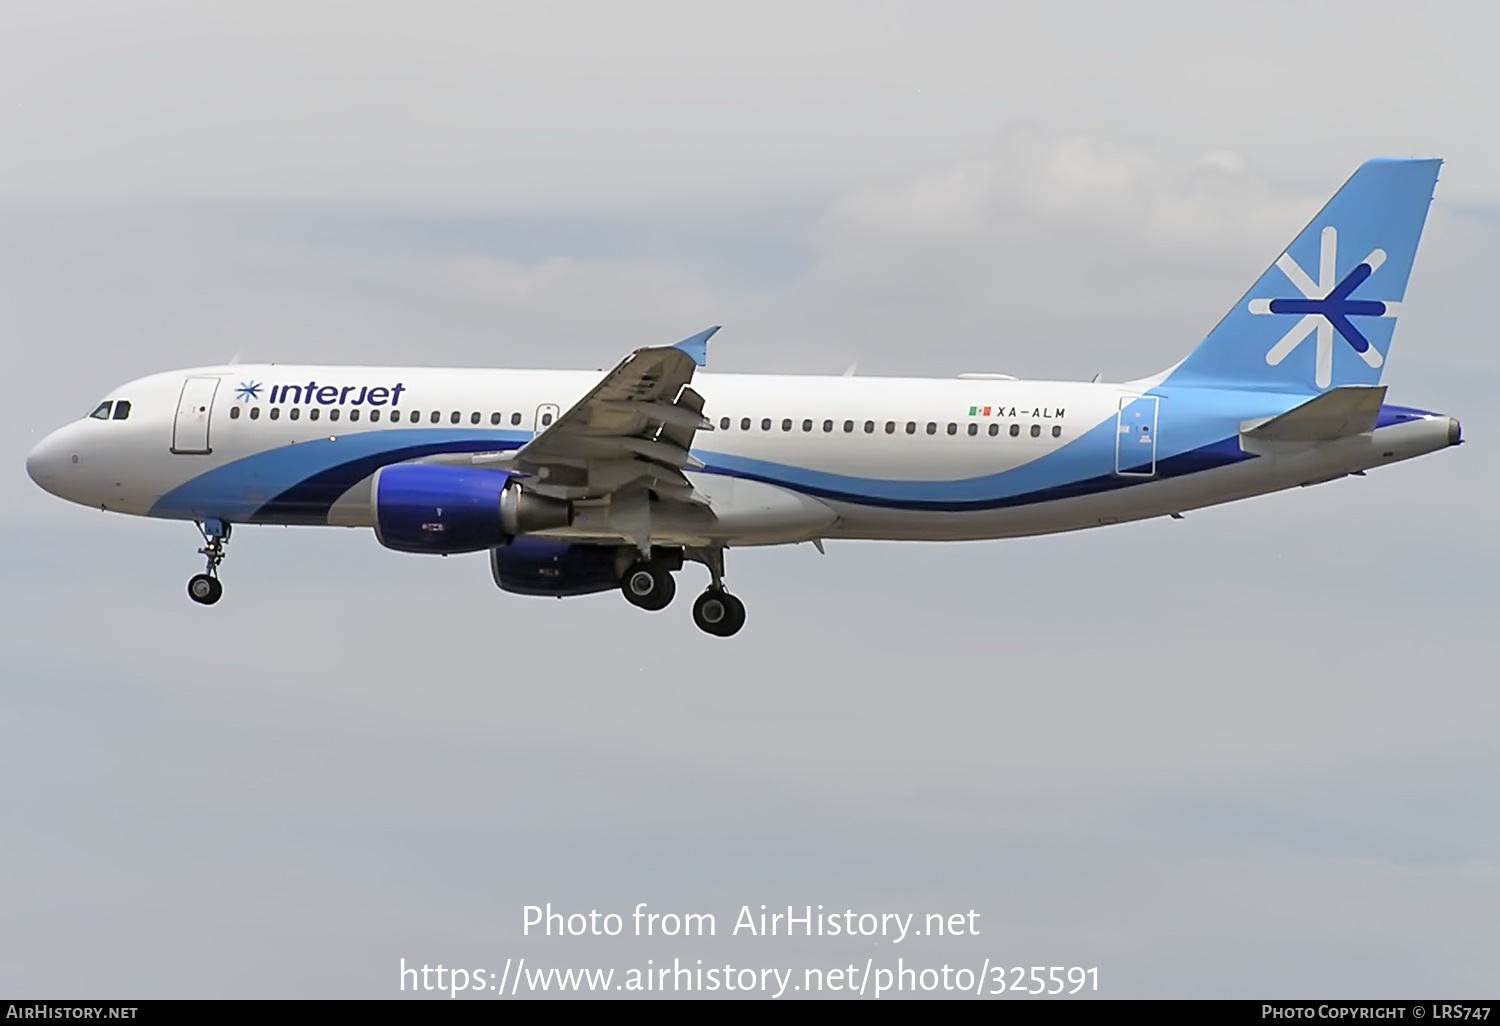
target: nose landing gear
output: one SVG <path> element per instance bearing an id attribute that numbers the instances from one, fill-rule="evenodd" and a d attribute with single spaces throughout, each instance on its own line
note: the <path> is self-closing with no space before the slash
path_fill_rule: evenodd
<path id="1" fill-rule="evenodd" d="M 206 545 L 197 551 L 207 559 L 205 573 L 195 575 L 188 581 L 187 592 L 192 600 L 203 605 L 211 605 L 219 601 L 223 593 L 223 587 L 217 576 L 218 567 L 225 557 L 225 548 L 230 537 L 231 525 L 221 520 L 211 519 L 196 523 Z"/>

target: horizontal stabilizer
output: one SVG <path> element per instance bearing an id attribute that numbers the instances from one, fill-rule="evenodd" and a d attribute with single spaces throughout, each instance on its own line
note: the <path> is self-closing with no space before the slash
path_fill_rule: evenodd
<path id="1" fill-rule="evenodd" d="M 1386 386 L 1344 386 L 1334 388 L 1287 412 L 1273 418 L 1245 423 L 1241 427 L 1242 440 L 1258 442 L 1323 442 L 1361 435 L 1374 430 L 1386 393 Z"/>

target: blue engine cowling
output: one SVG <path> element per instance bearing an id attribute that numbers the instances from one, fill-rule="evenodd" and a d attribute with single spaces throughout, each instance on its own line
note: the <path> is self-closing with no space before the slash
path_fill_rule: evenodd
<path id="1" fill-rule="evenodd" d="M 634 558 L 634 550 L 617 546 L 573 543 L 540 537 L 516 537 L 491 550 L 491 569 L 495 582 L 502 590 L 519 594 L 560 597 L 581 595 L 610 590 L 618 586 L 621 573 Z"/>
<path id="2" fill-rule="evenodd" d="M 486 550 L 522 533 L 568 526 L 572 519 L 571 503 L 526 492 L 512 474 L 503 470 L 414 463 L 386 466 L 376 472 L 371 486 L 376 536 L 382 545 L 403 552 L 445 555 Z"/>

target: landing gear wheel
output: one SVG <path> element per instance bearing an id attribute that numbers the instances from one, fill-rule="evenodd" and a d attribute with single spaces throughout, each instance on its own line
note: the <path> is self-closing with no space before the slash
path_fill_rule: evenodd
<path id="1" fill-rule="evenodd" d="M 743 627 L 746 616 L 744 605 L 738 598 L 721 589 L 711 588 L 698 597 L 694 604 L 693 611 L 694 622 L 702 630 L 717 637 L 730 637 Z"/>
<path id="2" fill-rule="evenodd" d="M 658 563 L 642 561 L 634 564 L 627 569 L 621 580 L 621 590 L 628 601 L 640 608 L 650 611 L 658 611 L 666 608 L 675 595 L 675 582 L 670 572 Z"/>
<path id="3" fill-rule="evenodd" d="M 223 588 L 218 579 L 207 574 L 199 574 L 192 577 L 188 584 L 188 594 L 193 601 L 203 605 L 211 605 L 217 602 L 222 596 Z"/>

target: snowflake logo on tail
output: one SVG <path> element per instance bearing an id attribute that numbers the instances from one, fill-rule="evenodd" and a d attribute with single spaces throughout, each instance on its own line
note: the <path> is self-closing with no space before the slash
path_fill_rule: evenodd
<path id="1" fill-rule="evenodd" d="M 1301 294 L 1301 298 L 1255 299 L 1249 302 L 1249 312 L 1259 315 L 1303 315 L 1266 354 L 1267 365 L 1277 366 L 1310 336 L 1316 335 L 1315 381 L 1320 389 L 1331 386 L 1335 331 L 1372 369 L 1381 367 L 1384 359 L 1352 322 L 1353 317 L 1397 317 L 1400 303 L 1350 298 L 1352 294 L 1384 264 L 1387 255 L 1382 249 L 1376 248 L 1342 280 L 1336 280 L 1337 252 L 1337 229 L 1329 225 L 1320 234 L 1319 280 L 1315 282 L 1286 252 L 1275 263 Z"/>
<path id="2" fill-rule="evenodd" d="M 242 382 L 236 390 L 236 396 L 239 401 L 244 402 L 258 400 L 261 387 L 260 383 L 252 380 L 247 382 Z"/>

